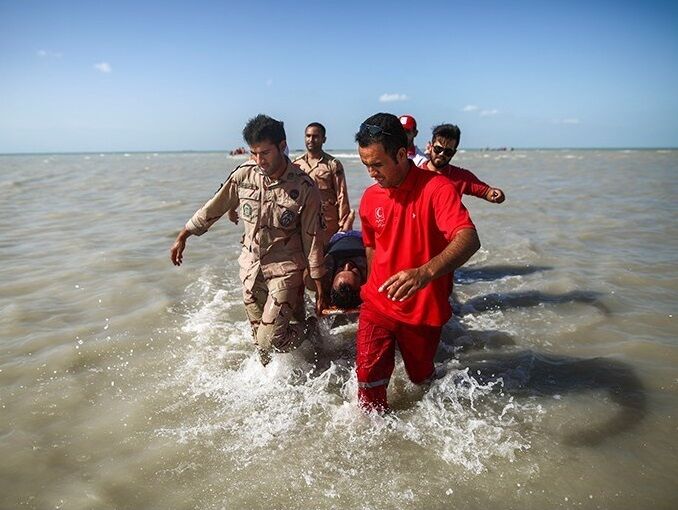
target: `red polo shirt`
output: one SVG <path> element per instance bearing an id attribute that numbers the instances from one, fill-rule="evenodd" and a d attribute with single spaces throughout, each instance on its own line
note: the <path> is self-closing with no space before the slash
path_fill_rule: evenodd
<path id="1" fill-rule="evenodd" d="M 424 324 L 432 326 L 442 326 L 452 316 L 449 298 L 452 288 L 452 273 L 436 279 L 404 302 L 389 301 L 386 292 L 378 292 L 379 288 L 389 277 L 402 270 L 419 267 L 440 253 L 450 242 L 460 229 L 475 227 L 452 182 L 446 177 L 417 167 L 410 162 L 410 168 L 404 181 L 396 188 L 383 188 L 376 184 L 370 187 L 364 192 L 360 205 L 360 213 L 364 245 L 374 249 L 369 279 L 361 289 L 361 298 L 370 306 L 383 314 L 408 324 Z"/>
<path id="2" fill-rule="evenodd" d="M 443 175 L 447 176 L 451 179 L 460 195 L 472 195 L 480 198 L 484 198 L 490 188 L 490 186 L 479 179 L 470 171 L 466 169 L 449 164 L 438 171 Z M 427 161 L 420 167 L 425 170 L 428 170 Z"/>

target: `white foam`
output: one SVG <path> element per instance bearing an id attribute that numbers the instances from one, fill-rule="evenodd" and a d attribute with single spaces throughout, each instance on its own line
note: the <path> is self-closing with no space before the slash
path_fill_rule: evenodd
<path id="1" fill-rule="evenodd" d="M 337 449 L 352 457 L 370 456 L 386 443 L 408 442 L 416 444 L 446 462 L 476 473 L 484 471 L 496 456 L 512 460 L 518 452 L 529 448 L 529 441 L 518 432 L 526 419 L 523 415 L 527 408 L 531 421 L 538 413 L 496 391 L 499 383 L 480 384 L 454 362 L 442 366 L 445 375 L 435 381 L 427 392 L 410 382 L 399 358 L 389 388 L 389 400 L 396 411 L 388 415 L 364 414 L 357 405 L 357 385 L 352 348 L 355 322 L 328 331 L 321 320 L 320 356 L 329 357 L 322 369 L 315 365 L 315 347 L 306 341 L 297 351 L 287 354 L 275 354 L 270 364 L 265 367 L 260 364 L 251 342 L 251 334 L 248 322 L 229 320 L 230 310 L 240 301 L 236 288 L 205 271 L 199 280 L 188 288 L 189 302 L 197 304 L 187 314 L 181 329 L 190 339 L 185 351 L 179 354 L 178 367 L 168 386 L 180 391 L 183 401 L 178 407 L 199 405 L 202 411 L 185 413 L 186 421 L 176 427 L 159 428 L 156 433 L 185 443 L 210 441 L 229 458 L 228 464 L 243 467 L 262 460 L 272 448 L 288 448 L 293 451 L 313 437 L 325 437 Z M 469 323 L 492 327 L 496 318 L 468 317 Z"/>
<path id="2" fill-rule="evenodd" d="M 332 153 L 332 154 L 335 158 L 344 159 L 360 159 L 359 153 L 355 153 L 351 152 L 352 153 Z"/>

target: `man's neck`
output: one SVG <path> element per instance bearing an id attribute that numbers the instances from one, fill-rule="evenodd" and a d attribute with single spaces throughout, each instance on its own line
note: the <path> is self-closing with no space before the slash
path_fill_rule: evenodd
<path id="1" fill-rule="evenodd" d="M 396 189 L 399 187 L 404 183 L 407 178 L 412 167 L 416 167 L 412 161 L 408 159 L 407 161 L 406 159 L 406 168 L 404 165 L 403 170 L 402 178 L 399 183 L 395 184 L 392 189 Z"/>
<path id="2" fill-rule="evenodd" d="M 307 150 L 307 155 L 308 159 L 313 160 L 319 160 L 322 158 L 323 154 L 322 148 L 318 150 L 313 152 Z"/>
<path id="3" fill-rule="evenodd" d="M 444 165 L 443 167 L 439 168 L 436 167 L 431 160 L 428 160 L 426 166 L 427 169 L 431 171 L 433 171 L 437 173 L 441 173 L 443 168 L 444 168 L 448 165 Z"/>
<path id="4" fill-rule="evenodd" d="M 271 181 L 276 181 L 282 176 L 285 171 L 287 167 L 287 161 L 288 163 L 287 157 L 284 157 L 283 162 L 280 167 L 271 174 L 269 175 L 269 179 L 273 180 Z"/>

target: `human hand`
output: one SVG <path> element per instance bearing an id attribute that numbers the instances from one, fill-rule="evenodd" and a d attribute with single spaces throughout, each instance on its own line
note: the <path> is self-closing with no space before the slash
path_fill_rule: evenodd
<path id="1" fill-rule="evenodd" d="M 328 307 L 327 299 L 324 293 L 320 287 L 318 287 L 316 292 L 316 296 L 315 311 L 317 317 L 321 317 L 324 309 Z"/>
<path id="2" fill-rule="evenodd" d="M 501 203 L 505 200 L 505 196 L 502 190 L 498 188 L 490 188 L 490 189 L 487 194 L 487 200 L 493 203 Z"/>
<path id="3" fill-rule="evenodd" d="M 238 209 L 230 209 L 228 212 L 228 219 L 233 223 L 237 225 L 238 224 L 239 216 L 237 210 Z"/>
<path id="4" fill-rule="evenodd" d="M 388 298 L 394 301 L 403 301 L 411 297 L 416 292 L 427 285 L 430 281 L 430 277 L 425 271 L 420 268 L 403 270 L 388 278 L 379 288 L 379 292 L 387 292 Z"/>
<path id="5" fill-rule="evenodd" d="M 190 234 L 189 235 L 188 231 L 184 228 L 178 235 L 175 241 L 170 249 L 170 258 L 172 262 L 175 266 L 180 266 L 183 261 L 183 254 L 186 244 L 186 240 Z"/>

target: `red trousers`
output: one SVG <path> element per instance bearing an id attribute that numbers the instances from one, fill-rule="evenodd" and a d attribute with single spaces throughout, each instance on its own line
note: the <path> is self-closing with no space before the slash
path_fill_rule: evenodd
<path id="1" fill-rule="evenodd" d="M 428 382 L 434 374 L 434 359 L 439 343 L 442 326 L 413 325 L 394 320 L 370 308 L 368 303 L 363 303 L 361 307 L 356 343 L 356 368 L 358 384 L 358 397 L 360 405 L 365 409 L 383 411 L 388 408 L 386 390 L 395 365 L 395 349 L 397 345 L 403 359 L 406 371 L 411 381 L 416 384 Z"/>

